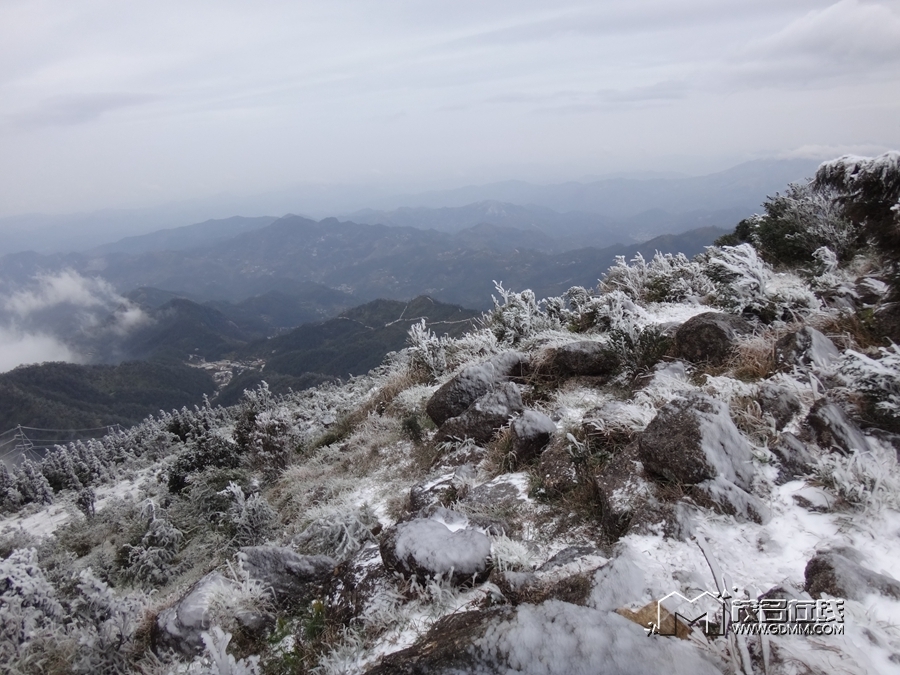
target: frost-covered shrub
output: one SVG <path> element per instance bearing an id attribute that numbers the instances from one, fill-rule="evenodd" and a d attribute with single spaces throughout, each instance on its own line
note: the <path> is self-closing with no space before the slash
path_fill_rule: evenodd
<path id="1" fill-rule="evenodd" d="M 170 492 L 175 493 L 179 492 L 185 488 L 189 481 L 191 474 L 211 467 L 229 469 L 238 468 L 242 462 L 240 446 L 219 434 L 219 428 L 214 428 L 203 429 L 190 433 L 183 448 L 176 457 L 168 472 L 168 488 Z"/>
<path id="2" fill-rule="evenodd" d="M 846 386 L 865 395 L 872 403 L 877 411 L 896 422 L 900 422 L 900 346 L 894 344 L 886 348 L 879 348 L 880 358 L 874 359 L 853 350 L 846 350 L 842 356 L 837 373 Z"/>
<path id="3" fill-rule="evenodd" d="M 136 645 L 135 635 L 141 621 L 145 606 L 143 598 L 139 596 L 117 596 L 105 582 L 95 577 L 89 567 L 78 575 L 77 587 L 79 595 L 71 604 L 71 618 L 75 619 L 78 642 L 77 656 L 72 664 L 74 673 L 128 673 L 133 671 L 128 662 Z"/>
<path id="4" fill-rule="evenodd" d="M 617 354 L 621 368 L 628 375 L 633 377 L 651 370 L 668 352 L 671 346 L 671 339 L 663 334 L 658 326 L 648 326 L 631 330 L 619 328 L 610 331 L 609 347 Z"/>
<path id="5" fill-rule="evenodd" d="M 38 466 L 27 458 L 15 471 L 16 490 L 21 496 L 22 503 L 28 503 L 49 504 L 53 503 L 53 490 Z"/>
<path id="6" fill-rule="evenodd" d="M 415 375 L 420 375 L 432 381 L 443 374 L 447 369 L 447 358 L 446 347 L 451 340 L 445 336 L 439 337 L 427 328 L 425 318 L 419 323 L 413 324 L 409 329 L 407 341 L 409 345 L 409 370 Z"/>
<path id="7" fill-rule="evenodd" d="M 188 675 L 260 675 L 259 656 L 251 656 L 237 661 L 233 655 L 227 653 L 227 647 L 233 636 L 214 625 L 209 631 L 201 634 L 205 649 L 204 655 L 196 657 L 190 665 L 187 671 Z"/>
<path id="8" fill-rule="evenodd" d="M 293 540 L 298 549 L 307 553 L 327 555 L 341 561 L 350 557 L 367 542 L 374 540 L 371 530 L 379 522 L 368 505 L 356 510 L 337 513 L 316 520 Z"/>
<path id="9" fill-rule="evenodd" d="M 686 300 L 703 298 L 715 290 L 713 283 L 706 275 L 700 262 L 689 260 L 683 253 L 672 254 L 656 252 L 649 264 L 639 252 L 629 263 L 625 262 L 624 256 L 616 256 L 616 262 L 607 272 L 601 285 L 603 290 L 620 290 L 634 300 L 649 302 L 681 302 Z"/>
<path id="10" fill-rule="evenodd" d="M 620 290 L 614 290 L 606 293 L 596 294 L 582 287 L 573 287 L 565 294 L 571 308 L 569 314 L 570 328 L 577 332 L 622 330 L 631 334 L 636 334 L 641 326 L 647 322 L 649 318 L 645 310 L 635 303 L 627 294 Z"/>
<path id="11" fill-rule="evenodd" d="M 705 272 L 716 285 L 716 303 L 734 313 L 741 313 L 748 310 L 758 312 L 763 310 L 768 306 L 767 284 L 771 276 L 771 271 L 763 260 L 759 258 L 754 248 L 749 243 L 736 246 L 708 247 L 705 256 Z"/>
<path id="12" fill-rule="evenodd" d="M 38 562 L 37 553 L 34 548 L 14 550 L 6 560 L 0 560 L 0 644 L 0 662 L 10 665 L 15 662 L 27 662 L 32 654 L 33 642 L 41 638 L 51 638 L 58 630 L 65 615 L 63 607 L 59 601 L 56 590 L 48 580 Z"/>
<path id="13" fill-rule="evenodd" d="M 158 587 L 166 584 L 179 570 L 175 563 L 175 559 L 182 547 L 184 540 L 184 534 L 168 520 L 165 513 L 151 500 L 147 500 L 142 509 L 141 517 L 145 519 L 147 527 L 139 542 L 135 545 L 127 544 L 123 547 L 124 560 L 122 573 L 125 578 L 147 587 Z"/>
<path id="14" fill-rule="evenodd" d="M 501 571 L 530 571 L 534 569 L 535 563 L 535 558 L 532 552 L 522 543 L 504 536 L 500 536 L 492 538 L 491 549 L 491 557 L 493 565 Z"/>
<path id="15" fill-rule="evenodd" d="M 558 327 L 558 322 L 541 310 L 534 294 L 530 289 L 517 293 L 504 289 L 501 283 L 495 282 L 495 286 L 502 302 L 493 295 L 494 309 L 484 315 L 483 322 L 501 344 L 514 345 L 544 330 Z"/>
<path id="16" fill-rule="evenodd" d="M 223 519 L 231 535 L 232 544 L 236 547 L 251 546 L 261 544 L 268 540 L 272 534 L 277 521 L 277 514 L 263 497 L 258 492 L 246 496 L 240 486 L 232 481 L 221 493 L 231 498 L 230 508 Z"/>
<path id="17" fill-rule="evenodd" d="M 262 472 L 269 478 L 273 478 L 280 474 L 289 464 L 301 440 L 295 424 L 292 410 L 283 400 L 272 396 L 267 384 L 263 381 L 257 389 L 245 391 L 238 409 L 234 432 L 234 440 L 241 452 L 246 453 L 250 466 Z"/>
<path id="18" fill-rule="evenodd" d="M 877 449 L 872 451 L 862 452 L 855 449 L 852 454 L 828 453 L 818 457 L 813 472 L 814 477 L 844 501 L 855 507 L 864 509 L 885 507 L 895 509 L 900 507 L 900 483 L 896 453 L 893 449 L 886 452 Z"/>
<path id="19" fill-rule="evenodd" d="M 252 578 L 244 566 L 242 554 L 238 554 L 238 564 L 227 563 L 228 571 L 224 582 L 211 590 L 208 613 L 210 624 L 232 631 L 241 630 L 237 617 L 269 612 L 273 605 L 273 593 L 271 587 L 259 580 Z"/>

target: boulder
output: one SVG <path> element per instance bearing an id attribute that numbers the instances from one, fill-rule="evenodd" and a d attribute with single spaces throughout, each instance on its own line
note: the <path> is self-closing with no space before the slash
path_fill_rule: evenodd
<path id="1" fill-rule="evenodd" d="M 556 431 L 556 424 L 545 414 L 535 410 L 526 410 L 511 423 L 511 446 L 509 452 L 514 459 L 514 466 L 520 466 L 531 461 L 548 445 L 552 436 Z"/>
<path id="2" fill-rule="evenodd" d="M 177 601 L 171 606 L 160 611 L 153 626 L 152 641 L 155 649 L 162 650 L 171 649 L 189 656 L 200 653 L 204 647 L 201 634 L 211 628 L 210 609 L 217 594 L 235 593 L 239 591 L 237 582 L 227 578 L 217 572 L 211 572 L 197 582 Z M 260 631 L 274 623 L 274 617 L 266 613 L 243 610 L 235 614 L 236 621 L 250 632 Z"/>
<path id="3" fill-rule="evenodd" d="M 546 496 L 555 497 L 566 493 L 575 488 L 579 483 L 578 468 L 566 445 L 562 443 L 553 442 L 542 452 L 538 472 L 541 483 L 541 489 Z"/>
<path id="4" fill-rule="evenodd" d="M 633 443 L 610 460 L 600 471 L 595 478 L 595 482 L 600 509 L 600 524 L 605 534 L 612 542 L 626 534 L 634 514 L 643 508 L 653 499 L 654 487 L 643 475 L 643 467 L 639 459 L 637 443 Z"/>
<path id="5" fill-rule="evenodd" d="M 506 600 L 515 605 L 524 602 L 536 604 L 552 599 L 583 606 L 587 604 L 592 591 L 595 572 L 609 561 L 597 548 L 589 546 L 572 546 L 563 550 L 532 572 L 493 571 L 490 579 L 500 590 Z"/>
<path id="6" fill-rule="evenodd" d="M 782 336 L 776 343 L 774 349 L 776 367 L 783 371 L 791 371 L 795 366 L 825 368 L 829 366 L 840 356 L 840 352 L 831 340 L 819 331 L 809 326 L 805 326 L 800 329 Z"/>
<path id="7" fill-rule="evenodd" d="M 815 404 L 806 418 L 806 422 L 813 434 L 815 441 L 823 448 L 847 454 L 854 450 L 863 451 L 871 450 L 868 441 L 861 431 L 848 417 L 840 406 L 823 399 Z"/>
<path id="8" fill-rule="evenodd" d="M 529 481 L 528 475 L 524 473 L 503 474 L 487 482 L 470 489 L 461 502 L 466 505 L 473 508 L 467 510 L 484 513 L 503 513 L 514 512 L 523 503 L 527 500 Z"/>
<path id="9" fill-rule="evenodd" d="M 695 485 L 720 476 L 745 490 L 749 490 L 753 476 L 752 455 L 749 445 L 732 421 L 727 406 L 722 402 L 700 393 L 692 393 L 664 405 L 638 438 L 638 457 L 647 473 L 681 485 Z"/>
<path id="10" fill-rule="evenodd" d="M 337 563 L 334 559 L 323 555 L 309 556 L 299 554 L 289 548 L 273 546 L 242 547 L 238 555 L 243 567 L 252 579 L 259 581 L 272 591 L 275 601 L 284 606 L 293 606 L 304 605 L 314 598 L 321 583 L 331 575 Z"/>
<path id="11" fill-rule="evenodd" d="M 449 497 L 454 491 L 454 474 L 445 474 L 434 478 L 422 481 L 410 487 L 409 502 L 409 509 L 411 513 L 416 513 L 425 508 L 434 504 L 445 504 Z"/>
<path id="12" fill-rule="evenodd" d="M 379 547 L 383 563 L 388 569 L 406 576 L 415 575 L 420 581 L 437 576 L 448 578 L 455 584 L 486 580 L 490 572 L 491 540 L 482 531 L 469 527 L 454 529 L 436 519 L 426 518 L 418 518 L 400 523 L 384 531 Z"/>
<path id="13" fill-rule="evenodd" d="M 449 419 L 460 415 L 478 399 L 521 370 L 525 361 L 524 355 L 514 351 L 508 351 L 497 355 L 482 363 L 468 366 L 437 390 L 426 405 L 426 412 L 435 424 L 439 426 Z"/>
<path id="14" fill-rule="evenodd" d="M 706 312 L 693 317 L 680 326 L 675 333 L 675 352 L 678 357 L 693 363 L 708 363 L 714 365 L 722 365 L 729 359 L 739 338 L 753 333 L 753 327 L 748 321 L 737 315 L 713 312 Z"/>
<path id="15" fill-rule="evenodd" d="M 866 569 L 859 564 L 860 555 L 852 549 L 843 548 L 835 550 L 817 553 L 807 564 L 805 570 L 805 590 L 812 596 L 817 598 L 825 594 L 835 597 L 861 601 L 869 594 L 876 593 L 896 599 L 900 599 L 900 582 L 888 576 Z"/>
<path id="16" fill-rule="evenodd" d="M 868 276 L 864 276 L 856 279 L 854 287 L 858 302 L 865 307 L 871 307 L 877 305 L 887 295 L 889 288 L 885 282 L 875 277 Z"/>
<path id="17" fill-rule="evenodd" d="M 509 421 L 509 418 L 523 410 L 522 400 L 517 384 L 507 382 L 499 385 L 478 399 L 460 415 L 446 420 L 439 428 L 436 437 L 438 441 L 469 438 L 480 444 L 487 443 L 498 429 Z"/>
<path id="18" fill-rule="evenodd" d="M 327 599 L 329 619 L 342 624 L 347 625 L 360 616 L 376 595 L 384 591 L 393 590 L 395 586 L 391 575 L 385 568 L 382 562 L 378 546 L 372 542 L 356 552 L 354 556 L 338 565 L 328 581 L 324 594 Z"/>
<path id="19" fill-rule="evenodd" d="M 785 431 L 779 438 L 772 448 L 773 453 L 777 456 L 781 463 L 778 479 L 780 484 L 811 473 L 815 462 L 815 455 L 802 441 L 793 434 Z"/>
<path id="20" fill-rule="evenodd" d="M 783 429 L 801 409 L 801 399 L 795 387 L 778 381 L 768 380 L 761 384 L 758 394 L 758 401 L 762 412 L 771 416 L 775 423 L 776 431 Z"/>
<path id="21" fill-rule="evenodd" d="M 761 524 L 768 522 L 771 517 L 770 510 L 761 500 L 720 476 L 694 486 L 690 491 L 691 496 L 697 504 L 737 518 L 741 521 L 750 521 Z"/>
<path id="22" fill-rule="evenodd" d="M 603 343 L 595 341 L 577 341 L 560 346 L 555 349 L 550 360 L 554 370 L 564 375 L 575 376 L 612 376 L 619 370 L 619 359 L 615 352 Z"/>

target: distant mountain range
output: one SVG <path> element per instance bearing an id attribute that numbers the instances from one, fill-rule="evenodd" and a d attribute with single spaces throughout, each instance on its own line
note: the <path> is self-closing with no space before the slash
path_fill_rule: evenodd
<path id="1" fill-rule="evenodd" d="M 64 215 L 33 214 L 0 218 L 0 254 L 32 250 L 45 254 L 90 249 L 117 241 L 114 250 L 132 253 L 186 247 L 185 243 L 164 241 L 169 235 L 182 236 L 171 231 L 155 235 L 162 248 L 147 241 L 119 241 L 123 235 L 134 237 L 166 228 L 179 228 L 206 218 L 242 213 L 342 215 L 344 219 L 373 224 L 393 224 L 453 231 L 484 223 L 522 228 L 529 222 L 552 224 L 554 234 L 588 229 L 598 238 L 594 243 L 579 239 L 563 244 L 573 248 L 589 245 L 605 246 L 620 241 L 628 244 L 638 239 L 705 226 L 727 226 L 758 209 L 765 197 L 813 174 L 818 161 L 795 159 L 791 160 L 760 160 L 741 164 L 729 170 L 698 177 L 612 178 L 546 185 L 515 181 L 404 195 L 390 195 L 381 190 L 363 187 L 302 185 L 248 198 L 221 196 L 146 209 L 106 211 Z M 523 220 L 496 213 L 487 218 L 474 214 L 427 213 L 424 209 L 438 210 L 460 208 L 484 202 L 498 202 L 510 206 L 539 207 Z M 221 235 L 234 235 L 234 218 L 225 218 L 205 231 L 206 244 Z"/>
<path id="2" fill-rule="evenodd" d="M 558 294 L 575 285 L 593 286 L 618 255 L 632 256 L 638 251 L 649 257 L 657 250 L 694 255 L 727 230 L 710 227 L 654 238 L 644 243 L 582 248 L 555 254 L 532 249 L 551 235 L 534 229 L 522 230 L 492 225 L 480 225 L 452 233 L 398 226 L 370 225 L 327 219 L 317 222 L 297 216 L 286 216 L 264 227 L 200 248 L 149 252 L 136 254 L 91 252 L 48 256 L 27 253 L 0 258 L 0 276 L 23 284 L 36 273 L 69 268 L 86 275 L 100 275 L 123 293 L 139 288 L 160 289 L 201 301 L 214 300 L 240 305 L 219 307 L 236 320 L 248 298 L 279 292 L 288 295 L 314 294 L 301 300 L 322 319 L 332 307 L 350 305 L 350 295 L 358 302 L 383 298 L 404 301 L 424 293 L 440 301 L 475 308 L 488 308 L 495 279 L 512 288 L 531 288 L 540 296 Z M 249 313 L 260 315 L 259 307 Z M 344 295 L 327 295 L 336 290 Z M 269 321 L 270 328 L 279 322 Z"/>

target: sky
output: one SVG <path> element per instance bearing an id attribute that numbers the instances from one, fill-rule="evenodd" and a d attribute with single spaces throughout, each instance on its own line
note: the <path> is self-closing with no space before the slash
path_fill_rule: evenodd
<path id="1" fill-rule="evenodd" d="M 673 171 L 697 175 L 762 157 L 832 157 L 843 153 L 874 154 L 900 146 L 900 0 L 871 1 L 759 0 L 594 0 L 590 2 L 514 0 L 245 1 L 219 0 L 0 0 L 0 216 L 144 207 L 218 195 L 251 195 L 298 184 L 379 186 L 404 191 L 513 179 L 553 182 L 625 171 Z"/>

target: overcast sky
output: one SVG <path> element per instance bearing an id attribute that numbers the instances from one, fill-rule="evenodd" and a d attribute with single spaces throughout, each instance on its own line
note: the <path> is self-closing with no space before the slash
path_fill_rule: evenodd
<path id="1" fill-rule="evenodd" d="M 800 155 L 872 154 L 900 146 L 900 0 L 873 1 L 755 0 L 434 1 L 158 0 L 0 0 L 0 215 L 144 206 L 221 193 L 254 194 L 301 182 L 388 185 L 403 190 L 517 178 L 552 182 L 618 171 L 656 170 L 703 173 L 755 158 Z"/>

